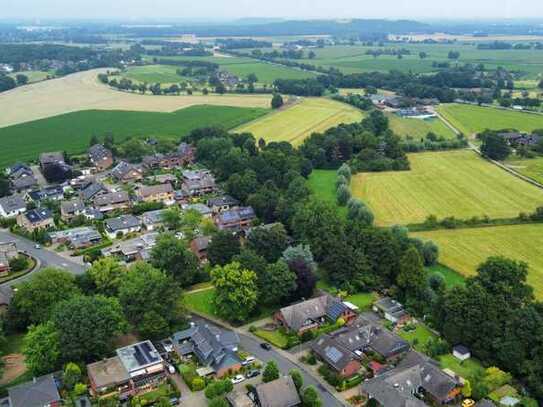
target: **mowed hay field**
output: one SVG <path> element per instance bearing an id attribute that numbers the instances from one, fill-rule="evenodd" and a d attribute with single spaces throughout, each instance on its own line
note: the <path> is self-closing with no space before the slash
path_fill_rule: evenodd
<path id="1" fill-rule="evenodd" d="M 64 77 L 17 88 L 0 94 L 0 127 L 7 126 L 83 110 L 115 110 L 161 112 L 173 112 L 186 107 L 199 105 L 270 108 L 271 95 L 234 95 L 182 96 L 163 96 L 141 95 L 117 91 L 98 83 L 97 74 L 107 70 L 97 69 L 78 73 Z"/>
<path id="2" fill-rule="evenodd" d="M 498 130 L 505 129 L 515 129 L 520 131 L 529 132 L 535 129 L 543 129 L 543 115 L 516 111 L 462 104 L 443 104 L 438 107 L 439 113 L 456 128 L 467 136 L 484 131 L 486 129 Z"/>
<path id="3" fill-rule="evenodd" d="M 351 123 L 359 121 L 364 117 L 363 113 L 359 110 L 351 106 L 339 102 L 324 98 L 305 98 L 291 106 L 287 106 L 255 121 L 236 129 L 237 132 L 252 132 L 256 138 L 262 138 L 268 142 L 279 141 L 287 141 L 296 146 L 302 143 L 305 138 L 315 132 L 323 132 L 342 123 Z"/>
<path id="4" fill-rule="evenodd" d="M 410 154 L 411 170 L 401 172 L 361 173 L 353 177 L 352 186 L 353 194 L 366 202 L 375 215 L 377 224 L 386 225 L 422 223 L 430 214 L 441 218 L 452 216 L 463 219 L 486 215 L 492 218 L 508 218 L 517 216 L 521 212 L 531 212 L 543 204 L 543 190 L 517 178 L 491 164 L 469 150 Z"/>
<path id="5" fill-rule="evenodd" d="M 186 79 L 176 73 L 180 67 L 169 65 L 144 65 L 142 66 L 137 66 L 129 67 L 122 75 L 122 76 L 137 82 L 156 83 L 168 84 L 169 83 L 178 83 Z"/>
<path id="6" fill-rule="evenodd" d="M 431 240 L 438 244 L 440 249 L 439 262 L 466 276 L 475 275 L 477 266 L 491 256 L 502 256 L 526 262 L 530 265 L 528 280 L 529 284 L 533 286 L 538 299 L 543 299 L 543 224 L 489 227 L 469 229 L 446 230 L 412 233 L 413 236 Z"/>
<path id="7" fill-rule="evenodd" d="M 456 136 L 452 129 L 445 125 L 443 121 L 438 118 L 424 120 L 409 118 L 401 118 L 394 114 L 387 113 L 387 117 L 389 118 L 390 128 L 398 135 L 402 137 L 410 136 L 416 139 L 424 138 L 430 132 L 431 132 L 446 139 L 454 139 Z"/>
<path id="8" fill-rule="evenodd" d="M 36 159 L 40 152 L 62 150 L 71 153 L 80 153 L 87 148 L 92 135 L 102 136 L 107 133 L 112 134 L 118 141 L 130 136 L 143 137 L 168 138 L 176 140 L 196 128 L 210 126 L 217 126 L 230 129 L 268 113 L 268 109 L 215 106 L 193 106 L 173 113 L 150 112 L 112 111 L 95 110 L 76 112 L 7 127 L 0 128 L 0 166 L 8 165 L 20 160 L 23 161 Z"/>

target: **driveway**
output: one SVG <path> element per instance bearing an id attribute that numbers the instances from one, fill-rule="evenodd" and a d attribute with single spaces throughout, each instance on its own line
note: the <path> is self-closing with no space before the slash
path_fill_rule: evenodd
<path id="1" fill-rule="evenodd" d="M 61 256 L 57 253 L 44 248 L 40 249 L 35 249 L 35 242 L 29 240 L 20 236 L 11 233 L 5 230 L 0 230 L 0 241 L 6 242 L 15 241 L 19 251 L 25 251 L 33 257 L 39 260 L 39 266 L 34 271 L 19 278 L 12 280 L 0 285 L 1 286 L 12 286 L 28 278 L 33 274 L 37 273 L 47 267 L 55 267 L 64 269 L 75 275 L 84 274 L 86 267 L 72 260 Z"/>

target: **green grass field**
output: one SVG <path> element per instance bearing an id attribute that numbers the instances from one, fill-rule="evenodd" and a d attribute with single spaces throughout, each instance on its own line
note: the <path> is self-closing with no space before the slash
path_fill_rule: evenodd
<path id="1" fill-rule="evenodd" d="M 503 226 L 450 230 L 443 230 L 413 233 L 413 236 L 434 241 L 440 248 L 439 262 L 466 276 L 475 276 L 477 266 L 491 256 L 503 256 L 528 263 L 530 267 L 527 281 L 533 286 L 538 299 L 543 299 L 543 224 L 528 224 L 524 225 Z"/>
<path id="2" fill-rule="evenodd" d="M 462 363 L 451 354 L 447 354 L 438 358 L 442 369 L 450 369 L 458 375 L 471 381 L 472 382 L 476 382 L 476 379 L 480 377 L 484 374 L 484 368 L 479 361 L 473 358 L 467 360 Z"/>
<path id="3" fill-rule="evenodd" d="M 221 126 L 226 129 L 230 129 L 257 118 L 266 113 L 267 109 L 255 108 L 242 108 L 218 106 L 194 106 L 171 113 L 91 110 L 71 113 L 12 126 L 0 128 L 0 138 L 2 145 L 0 152 L 0 167 L 11 164 L 20 160 L 24 161 L 36 159 L 39 154 L 44 151 L 64 150 L 70 153 L 81 153 L 87 148 L 90 138 L 94 135 L 100 136 L 108 133 L 112 134 L 119 140 L 132 136 L 164 138 L 171 138 L 176 140 L 196 128 L 207 126 Z"/>
<path id="4" fill-rule="evenodd" d="M 176 72 L 179 67 L 168 65 L 144 65 L 142 66 L 137 66 L 129 67 L 126 72 L 123 73 L 123 76 L 134 81 L 140 82 L 168 84 L 173 83 L 178 83 L 184 80 L 184 78 L 176 73 Z"/>
<path id="5" fill-rule="evenodd" d="M 33 83 L 41 81 L 47 79 L 48 76 L 53 74 L 52 72 L 36 71 L 21 71 L 23 72 L 18 72 L 14 74 L 12 74 L 8 75 L 12 77 L 15 79 L 17 75 L 22 74 L 27 76 L 28 78 L 28 83 Z"/>
<path id="6" fill-rule="evenodd" d="M 509 166 L 513 169 L 522 174 L 533 179 L 538 182 L 543 183 L 543 157 L 539 157 L 528 159 L 523 159 L 516 157 L 507 160 L 505 164 Z"/>
<path id="7" fill-rule="evenodd" d="M 350 302 L 358 307 L 359 307 L 359 311 L 366 311 L 370 309 L 374 302 L 378 299 L 378 295 L 373 292 L 369 293 L 359 293 L 351 295 L 345 298 L 345 302 L 346 301 Z"/>
<path id="8" fill-rule="evenodd" d="M 461 150 L 446 152 L 410 154 L 411 170 L 399 172 L 363 173 L 353 177 L 352 187 L 353 195 L 358 196 L 372 209 L 378 225 L 387 225 L 421 223 L 431 214 L 441 218 L 452 216 L 463 219 L 486 215 L 492 218 L 508 218 L 515 217 L 521 212 L 531 212 L 543 204 L 543 191 L 515 177 L 487 162 L 471 151 Z"/>
<path id="9" fill-rule="evenodd" d="M 432 266 L 426 268 L 428 275 L 439 275 L 444 279 L 445 285 L 449 288 L 456 286 L 461 286 L 465 285 L 465 277 L 448 267 L 441 264 L 436 265 Z"/>
<path id="10" fill-rule="evenodd" d="M 362 120 L 364 114 L 359 110 L 346 104 L 324 98 L 304 98 L 295 104 L 272 113 L 255 121 L 242 126 L 235 130 L 241 132 L 251 132 L 258 138 L 264 138 L 267 142 L 278 141 L 287 141 L 296 146 L 302 143 L 305 138 L 315 132 L 323 132 L 342 123 L 352 123 Z"/>
<path id="11" fill-rule="evenodd" d="M 452 130 L 443 123 L 443 121 L 437 118 L 425 120 L 405 118 L 401 118 L 394 114 L 386 114 L 389 119 L 390 128 L 398 135 L 402 137 L 410 136 L 414 139 L 420 139 L 425 138 L 428 133 L 431 132 L 446 139 L 454 139 L 456 136 Z"/>
<path id="12" fill-rule="evenodd" d="M 184 296 L 184 301 L 187 308 L 198 313 L 215 317 L 217 317 L 213 301 L 214 294 L 216 289 L 212 287 L 212 288 L 195 292 L 187 292 Z"/>
<path id="13" fill-rule="evenodd" d="M 445 104 L 438 107 L 438 112 L 456 128 L 468 136 L 478 133 L 487 129 L 497 130 L 506 129 L 515 129 L 521 131 L 529 132 L 535 129 L 539 129 L 543 128 L 543 115 L 526 113 L 515 111 L 460 104 Z"/>
<path id="14" fill-rule="evenodd" d="M 337 206 L 336 195 L 336 190 L 335 186 L 337 175 L 335 170 L 313 170 L 307 181 L 310 189 L 312 191 L 316 198 L 328 202 L 337 207 L 339 212 L 342 216 L 346 216 L 347 208 Z"/>
<path id="15" fill-rule="evenodd" d="M 410 330 L 403 328 L 398 332 L 399 336 L 413 345 L 416 350 L 420 352 L 424 352 L 426 346 L 429 341 L 438 337 L 433 333 L 422 323 L 417 323 L 414 330 Z"/>

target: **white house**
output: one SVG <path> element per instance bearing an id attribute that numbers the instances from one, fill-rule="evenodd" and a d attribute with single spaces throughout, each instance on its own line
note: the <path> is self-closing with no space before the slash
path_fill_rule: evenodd
<path id="1" fill-rule="evenodd" d="M 5 218 L 12 218 L 26 211 L 26 203 L 21 195 L 13 195 L 11 196 L 7 196 L 0 199 L 0 217 Z"/>

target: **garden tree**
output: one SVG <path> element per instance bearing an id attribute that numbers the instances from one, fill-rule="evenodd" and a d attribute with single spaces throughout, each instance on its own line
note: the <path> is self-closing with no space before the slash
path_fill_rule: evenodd
<path id="1" fill-rule="evenodd" d="M 227 379 L 213 381 L 207 386 L 205 390 L 205 394 L 206 398 L 211 399 L 225 395 L 233 390 L 233 384 L 231 380 L 227 378 Z"/>
<path id="2" fill-rule="evenodd" d="M 212 238 L 208 246 L 207 253 L 209 261 L 212 265 L 218 265 L 223 266 L 229 263 L 235 255 L 240 254 L 241 246 L 239 239 L 230 232 L 228 231 L 218 231 Z"/>
<path id="3" fill-rule="evenodd" d="M 308 386 L 303 392 L 301 396 L 302 402 L 302 406 L 305 407 L 321 407 L 322 405 L 322 401 L 319 394 L 316 389 L 312 386 Z"/>
<path id="4" fill-rule="evenodd" d="M 307 184 L 306 179 L 301 176 L 296 176 L 291 182 L 287 189 L 286 194 L 287 201 L 291 203 L 296 202 L 301 202 L 306 200 L 310 196 L 311 192 Z"/>
<path id="5" fill-rule="evenodd" d="M 292 299 L 295 300 L 303 298 L 309 298 L 313 295 L 317 282 L 317 278 L 313 270 L 309 264 L 300 259 L 296 259 L 289 263 L 289 269 L 296 274 L 296 289 Z"/>
<path id="6" fill-rule="evenodd" d="M 258 79 L 255 73 L 251 73 L 247 76 L 246 81 L 249 83 L 253 83 L 253 84 L 258 82 Z"/>
<path id="7" fill-rule="evenodd" d="M 118 154 L 125 159 L 130 162 L 140 162 L 143 158 L 143 157 L 152 153 L 151 147 L 142 140 L 134 138 L 132 138 L 125 141 L 118 146 Z"/>
<path id="8" fill-rule="evenodd" d="M 230 405 L 228 401 L 223 397 L 218 397 L 213 399 L 208 403 L 208 407 L 230 407 Z"/>
<path id="9" fill-rule="evenodd" d="M 15 319 L 15 325 L 24 325 L 31 323 L 39 323 L 47 321 L 50 316 L 52 308 L 58 303 L 75 295 L 80 293 L 79 289 L 76 285 L 74 276 L 64 270 L 52 268 L 47 268 L 39 273 L 35 274 L 28 280 L 21 283 L 14 295 L 10 308 L 10 318 Z"/>
<path id="10" fill-rule="evenodd" d="M 162 220 L 166 228 L 172 231 L 175 231 L 181 228 L 182 222 L 182 215 L 180 210 L 178 206 L 174 206 L 162 212 Z"/>
<path id="11" fill-rule="evenodd" d="M 98 292 L 107 296 L 112 296 L 116 295 L 122 277 L 127 271 L 125 267 L 120 264 L 117 260 L 112 257 L 103 257 L 94 262 L 87 272 L 92 280 Z"/>
<path id="12" fill-rule="evenodd" d="M 263 382 L 266 383 L 273 381 L 279 378 L 280 376 L 280 372 L 276 362 L 273 360 L 269 360 L 271 361 L 268 361 L 264 369 L 262 377 Z"/>
<path id="13" fill-rule="evenodd" d="M 340 185 L 337 190 L 336 195 L 336 199 L 339 206 L 345 206 L 351 198 L 351 193 L 350 188 L 346 185 Z"/>
<path id="14" fill-rule="evenodd" d="M 301 244 L 296 246 L 290 246 L 283 252 L 282 259 L 290 266 L 294 264 L 299 262 L 305 264 L 309 270 L 313 272 L 316 271 L 317 265 L 313 257 L 310 247 L 306 245 Z"/>
<path id="15" fill-rule="evenodd" d="M 466 398 L 470 398 L 472 394 L 472 389 L 471 384 L 469 380 L 465 379 L 464 382 L 464 384 L 462 388 L 462 395 Z"/>
<path id="16" fill-rule="evenodd" d="M 272 98 L 271 105 L 272 109 L 277 109 L 283 106 L 284 102 L 282 96 L 278 93 L 274 93 L 273 97 Z"/>
<path id="17" fill-rule="evenodd" d="M 419 58 L 422 60 L 427 58 L 428 56 L 429 55 L 425 52 L 419 52 Z"/>
<path id="18" fill-rule="evenodd" d="M 37 377 L 57 370 L 61 365 L 60 337 L 58 331 L 52 322 L 47 322 L 42 324 L 30 326 L 28 331 L 23 340 L 22 352 L 25 357 L 25 364 L 33 376 Z"/>
<path id="19" fill-rule="evenodd" d="M 247 237 L 246 247 L 266 259 L 266 261 L 271 263 L 278 260 L 288 245 L 288 237 L 284 226 L 280 223 L 275 223 L 275 224 L 252 228 Z"/>
<path id="20" fill-rule="evenodd" d="M 80 380 L 81 380 L 82 374 L 80 367 L 76 364 L 72 362 L 68 362 L 64 368 L 62 379 L 65 388 L 71 391 Z"/>
<path id="21" fill-rule="evenodd" d="M 507 373 L 496 367 L 493 366 L 486 369 L 484 375 L 483 382 L 487 387 L 492 389 L 496 389 L 504 385 L 509 384 L 512 380 L 511 374 Z"/>
<path id="22" fill-rule="evenodd" d="M 335 182 L 336 190 L 340 188 L 342 186 L 347 186 L 348 188 L 349 183 L 348 179 L 346 177 L 342 175 L 338 175 Z"/>
<path id="23" fill-rule="evenodd" d="M 434 242 L 430 241 L 426 241 L 423 245 L 422 250 L 422 254 L 424 261 L 425 266 L 432 266 L 436 264 L 439 256 L 439 248 Z"/>
<path id="24" fill-rule="evenodd" d="M 245 201 L 250 194 L 257 189 L 258 184 L 256 175 L 255 171 L 250 169 L 246 170 L 240 174 L 237 173 L 230 176 L 226 183 L 226 191 L 235 198 L 240 200 Z"/>
<path id="25" fill-rule="evenodd" d="M 243 248 L 240 253 L 232 258 L 232 261 L 239 263 L 242 269 L 246 269 L 255 272 L 257 277 L 257 281 L 258 291 L 261 292 L 267 288 L 263 286 L 266 280 L 265 277 L 268 264 L 265 259 L 257 254 L 253 251 L 246 248 Z"/>
<path id="26" fill-rule="evenodd" d="M 18 86 L 20 86 L 24 85 L 28 83 L 29 79 L 26 75 L 22 74 L 17 74 L 16 77 L 16 81 Z"/>
<path id="27" fill-rule="evenodd" d="M 374 220 L 374 216 L 373 214 L 362 201 L 356 198 L 351 198 L 347 203 L 347 219 L 354 222 L 359 222 L 360 224 L 367 225 L 368 227 L 372 225 Z"/>
<path id="28" fill-rule="evenodd" d="M 298 392 L 300 392 L 303 386 L 304 382 L 303 377 L 299 370 L 295 369 L 290 369 L 289 374 L 292 378 Z"/>
<path id="29" fill-rule="evenodd" d="M 247 200 L 248 204 L 253 207 L 258 217 L 265 223 L 272 223 L 276 218 L 276 209 L 279 201 L 280 193 L 279 189 L 273 181 L 268 181 L 263 185 L 254 193 L 249 196 Z"/>
<path id="30" fill-rule="evenodd" d="M 323 260 L 333 242 L 342 239 L 344 233 L 343 228 L 343 221 L 339 216 L 335 208 L 329 203 L 318 200 L 312 200 L 300 207 L 296 212 L 292 219 L 291 228 L 294 232 L 295 236 L 301 243 L 309 245 L 317 261 Z"/>
<path id="31" fill-rule="evenodd" d="M 154 338 L 167 334 L 169 329 L 177 322 L 181 321 L 184 315 L 181 300 L 182 291 L 172 277 L 144 262 L 138 262 L 132 266 L 120 285 L 118 298 L 128 321 L 138 329 L 143 331 Z M 153 318 L 156 322 L 153 327 Z"/>
<path id="32" fill-rule="evenodd" d="M 172 277 L 183 287 L 187 287 L 195 283 L 198 272 L 198 259 L 186 246 L 184 242 L 178 239 L 172 234 L 161 234 L 151 252 L 151 264 L 155 267 L 165 272 Z"/>
<path id="33" fill-rule="evenodd" d="M 320 264 L 325 271 L 328 279 L 334 286 L 341 288 L 345 290 L 354 292 L 371 288 L 375 283 L 367 259 L 362 251 L 354 247 L 344 237 L 331 243 L 328 254 Z"/>
<path id="34" fill-rule="evenodd" d="M 343 163 L 339 169 L 338 168 L 337 174 L 338 176 L 342 176 L 349 182 L 351 181 L 352 173 L 350 166 L 346 163 Z"/>
<path id="35" fill-rule="evenodd" d="M 403 255 L 400 261 L 399 270 L 397 280 L 397 285 L 402 293 L 402 297 L 405 299 L 416 297 L 423 291 L 426 286 L 426 276 L 422 259 L 415 247 L 410 247 Z"/>
<path id="36" fill-rule="evenodd" d="M 484 156 L 493 160 L 504 160 L 510 155 L 511 149 L 504 138 L 493 132 L 483 135 L 482 140 L 481 151 Z"/>
<path id="37" fill-rule="evenodd" d="M 296 281 L 297 277 L 295 273 L 290 270 L 287 264 L 284 261 L 280 260 L 275 263 L 269 264 L 266 268 L 265 272 L 263 276 L 262 283 L 258 284 L 263 288 L 260 292 L 260 296 L 265 304 L 282 304 L 293 295 L 292 294 L 296 289 Z"/>
<path id="38" fill-rule="evenodd" d="M 213 285 L 215 286 L 215 295 L 213 300 L 219 316 L 230 321 L 241 322 L 246 321 L 256 305 L 258 293 L 257 286 L 257 278 L 255 272 L 241 268 L 239 263 L 234 262 L 223 266 L 216 266 L 211 273 Z"/>
<path id="39" fill-rule="evenodd" d="M 121 306 L 116 298 L 106 297 L 100 295 L 90 296 L 77 295 L 56 305 L 50 318 L 59 334 L 62 361 L 76 361 L 89 362 L 107 356 L 114 347 L 114 339 L 126 330 L 126 323 Z"/>

